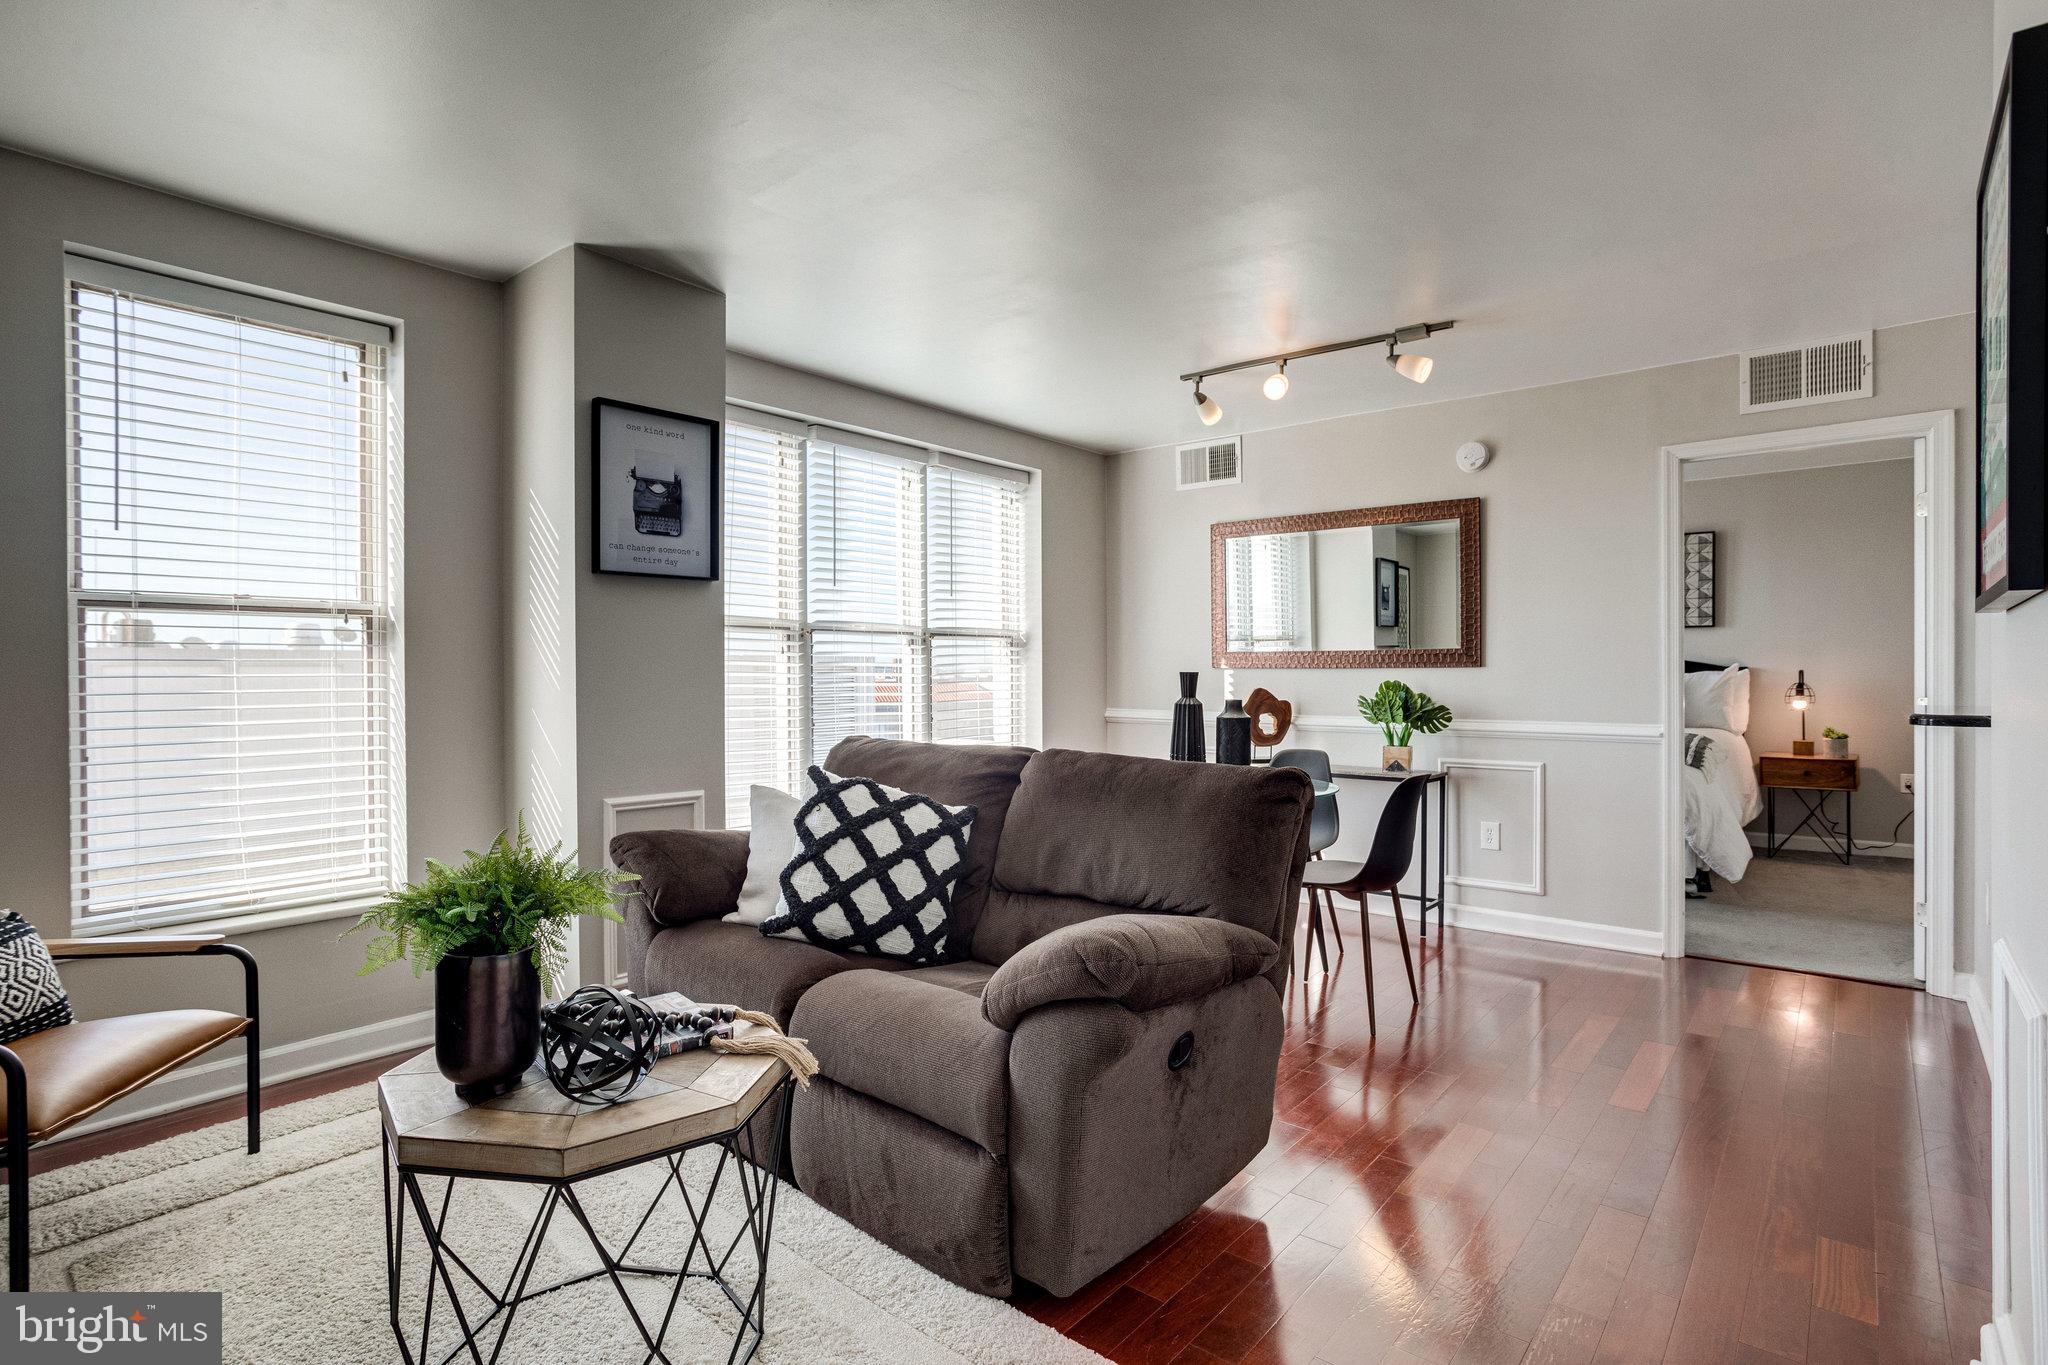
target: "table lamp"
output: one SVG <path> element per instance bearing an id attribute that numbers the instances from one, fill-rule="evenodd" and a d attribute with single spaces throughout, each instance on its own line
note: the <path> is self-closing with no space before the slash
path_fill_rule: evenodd
<path id="1" fill-rule="evenodd" d="M 1798 672 L 1796 683 L 1785 692 L 1785 701 L 1788 706 L 1800 714 L 1801 736 L 1793 745 L 1793 753 L 1798 756 L 1812 756 L 1815 751 L 1815 743 L 1806 737 L 1806 716 L 1817 699 L 1817 692 L 1806 682 L 1803 669 Z"/>

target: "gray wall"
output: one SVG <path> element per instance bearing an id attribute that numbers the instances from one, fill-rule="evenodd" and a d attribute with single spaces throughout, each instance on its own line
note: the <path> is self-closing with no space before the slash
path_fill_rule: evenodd
<path id="1" fill-rule="evenodd" d="M 7 760 L 0 788 L 0 904 L 17 909 L 49 935 L 68 933 L 68 764 L 63 252 L 69 242 L 400 319 L 405 403 L 408 850 L 412 861 L 477 845 L 500 829 L 505 806 L 501 711 L 501 608 L 495 575 L 500 553 L 501 330 L 498 286 L 0 150 L 0 503 L 7 531 L 0 538 L 0 694 L 9 699 Z M 430 994 L 401 967 L 358 980 L 363 941 L 336 942 L 344 923 L 327 921 L 236 935 L 257 953 L 265 969 L 265 1045 L 283 1044 L 429 1008 Z M 235 1003 L 240 997 L 231 965 L 152 962 L 73 965 L 65 980 L 85 1013 Z"/>
<path id="2" fill-rule="evenodd" d="M 1100 749 L 1104 739 L 1106 650 L 1105 602 L 1107 591 L 1105 498 L 1111 463 L 1101 455 L 961 415 L 736 353 L 727 358 L 726 390 L 733 399 L 971 453 L 1038 471 L 1031 511 L 1040 567 L 1030 605 L 1034 631 L 1032 664 L 1040 670 L 1044 746 Z"/>
<path id="3" fill-rule="evenodd" d="M 1681 501 L 1684 529 L 1717 532 L 1717 625 L 1683 632 L 1687 657 L 1717 662 L 1742 662 L 1752 669 L 1750 745 L 1752 752 L 1787 751 L 1799 735 L 1799 718 L 1782 700 L 1803 668 L 1820 701 L 1808 717 L 1808 734 L 1816 740 L 1827 725 L 1847 732 L 1862 772 L 1854 804 L 1858 842 L 1884 842 L 1913 805 L 1897 783 L 1914 765 L 1912 732 L 1902 719 L 1913 707 L 1914 581 L 1914 505 L 1911 443 L 1900 442 L 1893 461 L 1686 482 Z M 1780 795 L 1780 819 L 1797 820 L 1793 799 Z M 1911 854 L 1911 827 L 1901 830 L 1903 852 Z M 1839 798 L 1830 798 L 1830 812 L 1840 820 Z"/>
<path id="4" fill-rule="evenodd" d="M 1176 671 L 1203 667 L 1202 694 L 1214 711 L 1223 689 L 1209 662 L 1208 527 L 1213 521 L 1475 496 L 1481 498 L 1485 666 L 1475 669 L 1406 669 L 1401 676 L 1450 705 L 1460 719 L 1567 726 L 1569 737 L 1495 738 L 1469 732 L 1417 743 L 1419 762 L 1450 756 L 1490 765 L 1463 768 L 1453 864 L 1479 885 L 1454 886 L 1451 898 L 1529 932 L 1557 932 L 1544 919 L 1593 926 L 1601 942 L 1649 950 L 1660 925 L 1660 767 L 1656 743 L 1614 728 L 1660 724 L 1659 449 L 1666 444 L 1938 409 L 1958 411 L 1960 469 L 1974 468 L 1971 319 L 1960 316 L 1879 331 L 1875 397 L 1804 409 L 1739 415 L 1733 356 L 1562 384 L 1246 434 L 1242 485 L 1176 492 L 1172 446 L 1128 452 L 1111 466 L 1109 744 L 1120 751 L 1164 754 Z M 1299 742 L 1321 744 L 1346 762 L 1376 761 L 1380 739 L 1357 721 L 1356 698 L 1388 675 L 1379 671 L 1237 669 L 1239 695 L 1264 684 L 1308 719 Z M 1345 788 L 1343 848 L 1371 828 L 1378 797 Z M 1452 455 L 1460 443 L 1478 438 L 1494 448 L 1495 460 L 1476 476 L 1459 472 Z M 1480 818 L 1503 821 L 1503 848 L 1478 850 L 1475 826 Z M 1968 926 L 1959 925 L 1963 961 L 1969 961 Z M 1957 494 L 1969 506 L 1967 476 Z"/>

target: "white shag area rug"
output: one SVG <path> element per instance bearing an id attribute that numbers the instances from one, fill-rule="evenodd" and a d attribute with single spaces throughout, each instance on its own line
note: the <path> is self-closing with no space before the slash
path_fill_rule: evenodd
<path id="1" fill-rule="evenodd" d="M 378 1124 L 374 1086 L 366 1085 L 269 1111 L 262 1154 L 244 1153 L 241 1120 L 39 1175 L 32 1180 L 32 1287 L 39 1290 L 120 1291 L 222 1290 L 226 1359 L 256 1365 L 342 1365 L 399 1360 L 388 1319 Z M 757 1359 L 764 1362 L 873 1362 L 877 1365 L 1064 1365 L 1103 1359 L 1004 1303 L 955 1287 L 785 1186 L 780 1192 L 769 1264 L 768 1333 Z M 641 1362 L 646 1349 L 608 1280 L 600 1279 L 522 1305 L 501 1362 Z M 504 1182 L 464 1181 L 455 1190 L 446 1231 L 449 1244 L 485 1279 L 501 1287 L 542 1195 L 538 1188 Z M 714 1287 L 692 1280 L 667 1334 L 665 1352 L 675 1361 L 725 1360 L 737 1319 Z M 577 1193 L 608 1245 L 617 1250 L 651 1201 L 666 1169 L 658 1162 L 580 1184 Z M 599 1266 L 581 1232 L 564 1211 L 551 1225 L 534 1287 Z M 635 1261 L 668 1265 L 683 1260 L 681 1219 L 656 1214 L 633 1251 Z M 428 1256 L 410 1219 L 404 1309 L 415 1347 Z M 672 1280 L 628 1280 L 643 1317 L 658 1323 Z M 727 1178 L 710 1221 L 728 1235 L 739 1226 L 740 1189 Z M 431 1358 L 437 1361 L 457 1344 L 444 1293 L 438 1296 Z M 693 1198 L 706 1186 L 715 1153 L 694 1152 L 685 1165 Z M 471 1317 L 488 1302 L 457 1273 Z M 734 1264 L 741 1283 L 752 1280 L 744 1246 Z M 438 1207 L 442 1181 L 422 1180 L 431 1205 Z"/>

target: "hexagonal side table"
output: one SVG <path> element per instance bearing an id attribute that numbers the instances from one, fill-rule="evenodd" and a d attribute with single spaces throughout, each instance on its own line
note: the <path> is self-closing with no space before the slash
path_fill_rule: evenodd
<path id="1" fill-rule="evenodd" d="M 687 1278 L 714 1282 L 739 1315 L 729 1362 L 750 1361 L 764 1333 L 768 1254 L 787 1127 L 789 1072 L 779 1058 L 722 1054 L 705 1050 L 662 1059 L 627 1101 L 602 1108 L 578 1105 L 557 1093 L 537 1065 L 514 1091 L 475 1106 L 460 1100 L 426 1051 L 382 1076 L 378 1085 L 383 1124 L 387 1282 L 392 1328 L 406 1365 L 443 1365 L 460 1357 L 480 1365 L 498 1358 L 521 1304 L 570 1285 L 608 1277 L 646 1346 L 649 1361 L 670 1362 L 661 1347 Z M 456 1182 L 465 1179 L 511 1180 L 543 1186 L 546 1191 L 502 1288 L 487 1284 L 442 1237 Z M 665 1161 L 670 1172 L 625 1245 L 615 1254 L 603 1244 L 575 1192 L 576 1183 L 652 1160 Z M 538 1289 L 528 1284 L 555 1214 L 564 1209 L 583 1232 L 603 1267 Z M 633 1245 L 673 1188 L 689 1233 L 682 1267 L 655 1267 L 630 1260 Z M 420 1226 L 430 1253 L 417 1354 L 401 1319 L 399 1302 L 408 1207 Z M 747 1215 L 723 1250 L 713 1248 L 705 1224 L 723 1181 L 737 1182 Z M 627 1292 L 626 1276 L 668 1277 L 675 1281 L 661 1322 L 650 1327 Z M 681 1174 L 684 1154 L 705 1145 L 720 1148 L 715 1170 L 702 1196 L 692 1196 Z M 452 1349 L 436 1352 L 430 1344 L 436 1298 L 444 1298 L 461 1334 Z M 757 1271 L 751 1286 L 734 1286 L 725 1271 L 743 1241 L 751 1241 Z M 473 1320 L 456 1288 L 458 1274 L 480 1291 L 491 1307 Z M 436 1212 L 419 1182 L 423 1175 L 448 1179 Z M 487 1349 L 480 1336 L 496 1321 L 497 1330 Z"/>

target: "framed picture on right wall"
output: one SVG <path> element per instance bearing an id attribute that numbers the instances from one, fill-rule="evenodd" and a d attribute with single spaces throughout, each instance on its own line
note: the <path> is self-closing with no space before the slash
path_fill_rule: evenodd
<path id="1" fill-rule="evenodd" d="M 1979 178 L 1976 209 L 1977 377 L 1976 610 L 2005 611 L 2048 588 L 2048 25 L 2013 35 Z"/>

